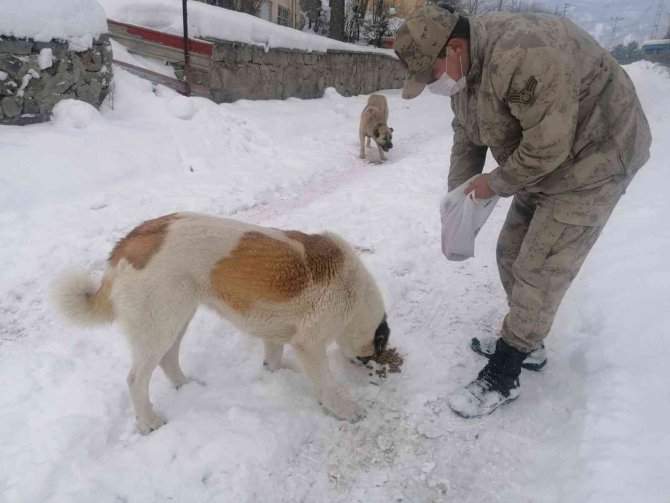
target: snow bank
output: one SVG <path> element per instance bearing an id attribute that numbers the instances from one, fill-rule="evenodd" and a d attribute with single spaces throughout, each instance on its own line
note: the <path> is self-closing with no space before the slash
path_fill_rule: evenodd
<path id="1" fill-rule="evenodd" d="M 103 119 L 97 109 L 88 103 L 82 101 L 71 99 L 59 101 L 53 109 L 52 124 L 57 127 L 82 129 L 87 128 L 92 122 Z"/>
<path id="2" fill-rule="evenodd" d="M 90 47 L 93 39 L 107 31 L 107 26 L 105 12 L 98 2 L 94 0 L 30 0 L 25 2 L 12 0 L 0 0 L 0 35 L 13 36 L 19 38 L 30 38 L 34 40 L 44 42 L 54 39 L 68 41 L 76 50 L 82 50 Z"/>
<path id="3" fill-rule="evenodd" d="M 361 46 L 335 41 L 325 37 L 307 33 L 272 23 L 250 15 L 212 6 L 199 2 L 189 1 L 188 6 L 189 37 L 210 37 L 262 46 L 266 48 L 284 48 L 323 52 L 329 49 L 350 51 L 380 53 L 396 57 L 392 50 Z M 105 9 L 108 18 L 118 21 L 141 25 L 158 30 L 178 34 L 183 34 L 182 7 L 182 0 L 99 0 Z"/>
<path id="4" fill-rule="evenodd" d="M 670 358 L 668 303 L 670 296 L 670 268 L 667 255 L 670 248 L 670 201 L 667 196 L 667 160 L 670 156 L 670 101 L 661 99 L 670 92 L 670 73 L 661 66 L 645 62 L 638 62 L 624 67 L 634 82 L 651 127 L 653 136 L 650 161 L 636 175 L 587 261 L 569 303 L 563 307 L 557 334 L 571 334 L 569 357 L 572 371 L 584 380 L 582 404 L 575 412 L 584 414 L 584 423 L 580 438 L 580 455 L 583 474 L 579 489 L 573 501 L 589 502 L 620 501 L 668 502 L 670 482 L 665 474 L 670 473 L 670 400 L 668 363 Z"/>

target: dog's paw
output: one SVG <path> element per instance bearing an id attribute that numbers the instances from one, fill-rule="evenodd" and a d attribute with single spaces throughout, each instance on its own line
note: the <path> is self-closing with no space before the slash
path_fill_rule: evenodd
<path id="1" fill-rule="evenodd" d="M 205 387 L 206 386 L 206 382 L 201 379 L 193 377 L 186 377 L 182 380 L 178 383 L 179 384 L 174 385 L 175 389 L 179 389 L 184 386 L 188 384 L 193 383 L 197 384 L 197 385 Z"/>
<path id="2" fill-rule="evenodd" d="M 189 377 L 183 376 L 184 377 L 178 380 L 180 381 L 173 382 L 173 386 L 175 389 L 179 389 L 187 384 L 188 384 L 194 381 L 195 380 Z"/>
<path id="3" fill-rule="evenodd" d="M 366 416 L 365 408 L 350 398 L 340 391 L 334 390 L 328 392 L 324 392 L 321 404 L 334 415 L 340 419 L 356 422 L 362 419 Z"/>
<path id="4" fill-rule="evenodd" d="M 277 361 L 272 360 L 268 361 L 263 361 L 263 367 L 267 370 L 271 372 L 273 372 L 280 369 L 281 367 L 281 360 Z"/>
<path id="5" fill-rule="evenodd" d="M 144 418 L 137 417 L 137 422 L 139 430 L 142 435 L 147 435 L 153 431 L 156 430 L 165 424 L 165 421 L 155 413 L 152 413 L 152 415 Z"/>

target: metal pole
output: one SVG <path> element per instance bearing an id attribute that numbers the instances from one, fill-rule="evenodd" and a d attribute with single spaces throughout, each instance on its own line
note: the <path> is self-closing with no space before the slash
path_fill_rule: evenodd
<path id="1" fill-rule="evenodd" d="M 188 25 L 187 18 L 187 0 L 182 0 L 183 20 L 183 35 L 184 57 L 184 75 L 186 86 L 187 93 L 190 97 L 191 91 L 191 73 L 189 51 Z"/>
<path id="2" fill-rule="evenodd" d="M 614 48 L 616 42 L 616 38 L 617 26 L 618 22 L 624 20 L 624 18 L 622 17 L 610 17 L 610 20 L 614 22 L 613 23 L 612 36 L 610 46 L 611 49 Z"/>
<path id="3" fill-rule="evenodd" d="M 659 4 L 651 34 L 650 39 L 654 39 L 656 38 L 660 20 L 661 18 L 663 7 L 663 1 L 659 0 Z"/>
<path id="4" fill-rule="evenodd" d="M 566 2 L 564 5 L 564 7 L 562 17 L 564 17 L 566 16 L 566 12 L 568 7 L 572 5 Z"/>

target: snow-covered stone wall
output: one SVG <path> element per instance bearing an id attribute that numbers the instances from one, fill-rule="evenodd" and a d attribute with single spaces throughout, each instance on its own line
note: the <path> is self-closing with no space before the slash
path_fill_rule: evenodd
<path id="1" fill-rule="evenodd" d="M 212 97 L 217 102 L 232 102 L 239 99 L 285 99 L 291 97 L 307 99 L 321 97 L 327 87 L 333 87 L 343 96 L 367 94 L 381 90 L 401 87 L 406 72 L 397 58 L 384 54 L 334 50 L 308 52 L 295 49 L 270 49 L 266 51 L 261 47 L 244 43 L 213 40 L 215 45 L 211 58 L 211 68 L 209 72 L 196 72 L 194 80 L 210 88 Z"/>
<path id="2" fill-rule="evenodd" d="M 111 49 L 108 36 L 102 35 L 93 41 L 89 48 L 74 47 L 67 42 L 55 40 L 45 42 L 9 37 L 0 36 L 0 124 L 8 124 L 21 125 L 47 121 L 55 104 L 63 99 L 72 98 L 84 101 L 98 107 L 107 95 L 112 81 Z"/>

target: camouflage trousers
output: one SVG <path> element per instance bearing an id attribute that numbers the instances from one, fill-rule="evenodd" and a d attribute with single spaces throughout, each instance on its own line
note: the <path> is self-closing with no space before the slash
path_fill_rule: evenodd
<path id="1" fill-rule="evenodd" d="M 595 190 L 580 192 L 574 201 L 559 199 L 547 195 L 522 192 L 515 196 L 497 242 L 497 260 L 500 277 L 507 296 L 509 311 L 503 322 L 501 334 L 506 342 L 519 350 L 528 352 L 540 347 L 550 330 L 559 307 L 565 294 L 599 236 L 616 203 L 623 192 L 623 184 L 613 183 Z"/>

